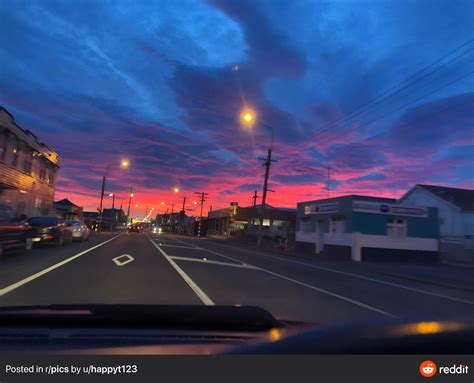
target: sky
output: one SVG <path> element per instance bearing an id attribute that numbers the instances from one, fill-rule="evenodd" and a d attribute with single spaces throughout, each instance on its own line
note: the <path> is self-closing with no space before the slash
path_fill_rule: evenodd
<path id="1" fill-rule="evenodd" d="M 126 208 L 130 186 L 135 193 L 131 214 L 142 215 L 146 206 L 159 212 L 175 203 L 178 210 L 185 194 L 192 209 L 198 192 L 210 193 L 204 209 L 225 207 L 235 200 L 242 206 L 250 206 L 254 189 L 261 195 L 264 169 L 257 157 L 265 155 L 274 134 L 272 163 L 267 204 L 294 208 L 297 202 L 327 197 L 328 167 L 330 176 L 329 195 L 360 194 L 398 198 L 416 183 L 474 188 L 474 2 L 467 0 L 382 0 L 374 1 L 232 0 L 62 1 L 4 0 L 0 3 L 0 104 L 8 110 L 22 128 L 30 130 L 61 156 L 55 199 L 67 198 L 88 210 L 95 210 L 99 202 L 101 179 L 110 163 L 105 192 L 114 192 Z M 239 117 L 244 107 L 254 109 L 257 121 L 251 128 L 242 124 Z M 117 166 L 122 158 L 131 161 L 128 170 Z M 112 203 L 107 196 L 106 208 Z"/>

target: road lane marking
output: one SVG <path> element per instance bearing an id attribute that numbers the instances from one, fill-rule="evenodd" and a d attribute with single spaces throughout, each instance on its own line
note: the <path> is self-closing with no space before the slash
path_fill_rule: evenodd
<path id="1" fill-rule="evenodd" d="M 122 254 L 124 255 L 121 255 L 112 259 L 112 260 L 116 265 L 120 267 L 125 265 L 133 261 L 134 261 L 134 259 L 131 255 L 127 254 Z M 120 259 L 125 258 L 127 259 L 122 260 Z"/>
<path id="2" fill-rule="evenodd" d="M 294 279 L 271 271 L 267 269 L 263 268 L 248 263 L 244 263 L 247 265 L 252 267 L 252 268 L 280 278 L 294 283 L 316 291 L 326 294 L 366 309 L 368 309 L 390 317 L 396 318 L 397 316 L 377 308 L 341 295 L 317 287 Z M 202 248 L 203 250 L 222 257 L 241 263 L 240 261 L 235 259 L 205 248 Z"/>
<path id="3" fill-rule="evenodd" d="M 173 245 L 158 243 L 159 246 L 162 247 L 182 248 L 184 249 L 201 250 L 202 250 L 202 248 L 187 246 L 177 245 Z"/>
<path id="4" fill-rule="evenodd" d="M 177 256 L 170 256 L 171 259 L 185 261 L 203 263 L 208 264 L 212 264 L 226 266 L 239 268 L 250 269 L 258 270 L 260 269 L 253 266 L 241 263 L 238 264 L 225 262 L 216 261 L 204 259 L 193 258 Z"/>
<path id="5" fill-rule="evenodd" d="M 191 243 L 183 241 L 176 239 L 173 237 L 165 237 L 167 238 L 171 241 L 172 241 L 185 244 L 185 245 L 190 246 L 194 248 L 200 249 L 198 248 L 201 248 Z"/>
<path id="6" fill-rule="evenodd" d="M 205 305 L 216 305 L 199 286 L 179 267 L 167 253 L 163 250 L 149 237 L 148 237 L 150 241 L 177 272 L 189 286 L 201 300 Z"/>
<path id="7" fill-rule="evenodd" d="M 446 295 L 430 292 L 428 291 L 406 286 L 391 282 L 381 280 L 352 273 L 342 271 L 322 266 L 319 266 L 304 262 L 288 259 L 273 255 L 250 250 L 246 249 L 241 249 L 234 246 L 217 243 L 215 244 L 225 247 L 229 247 L 238 250 L 263 256 L 280 260 L 280 261 L 293 263 L 302 265 L 326 271 L 361 279 L 377 283 L 408 290 L 420 293 L 454 301 L 471 305 L 474 305 L 474 301 L 467 300 Z"/>
<path id="8" fill-rule="evenodd" d="M 0 297 L 5 295 L 22 286 L 66 264 L 85 254 L 102 246 L 115 239 L 122 234 L 119 234 L 110 239 L 109 239 L 94 246 L 79 253 L 49 267 L 41 271 L 27 277 L 4 288 L 0 290 Z"/>

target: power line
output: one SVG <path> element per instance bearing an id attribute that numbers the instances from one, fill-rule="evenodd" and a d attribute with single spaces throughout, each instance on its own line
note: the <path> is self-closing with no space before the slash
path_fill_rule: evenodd
<path id="1" fill-rule="evenodd" d="M 386 99 L 391 97 L 398 92 L 426 77 L 427 75 L 423 77 L 419 78 L 400 89 L 396 92 L 389 96 L 379 101 L 377 100 L 381 97 L 402 85 L 427 70 L 431 68 L 448 57 L 460 50 L 466 46 L 474 42 L 474 39 L 470 39 L 465 43 L 455 49 L 451 51 L 447 54 L 436 60 L 429 65 L 416 72 L 411 75 L 405 80 L 398 83 L 374 97 L 374 98 L 367 103 L 353 110 L 345 117 L 334 122 L 336 124 L 346 119 L 355 113 L 366 108 L 375 102 L 377 104 Z M 428 75 L 435 72 L 444 67 L 450 63 L 463 56 L 474 49 L 474 48 L 471 48 L 459 56 L 458 56 L 429 73 Z"/>
<path id="2" fill-rule="evenodd" d="M 459 77 L 454 80 L 449 82 L 438 88 L 414 100 L 410 101 L 410 102 L 392 110 L 387 113 L 386 113 L 366 122 L 362 125 L 360 126 L 366 126 L 387 116 L 393 113 L 408 107 L 416 103 L 421 100 L 434 94 L 440 90 L 441 90 L 474 74 L 474 70 L 466 74 Z"/>

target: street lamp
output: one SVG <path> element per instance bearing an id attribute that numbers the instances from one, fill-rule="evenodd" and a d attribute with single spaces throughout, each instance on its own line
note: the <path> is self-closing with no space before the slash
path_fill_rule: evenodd
<path id="1" fill-rule="evenodd" d="M 177 187 L 175 187 L 174 190 L 175 193 L 178 193 L 179 192 L 179 188 Z"/>
<path id="2" fill-rule="evenodd" d="M 103 199 L 104 195 L 106 178 L 109 170 L 111 167 L 116 165 L 116 163 L 111 163 L 106 167 L 102 181 L 101 194 L 100 198 L 99 213 L 99 217 L 98 221 L 97 230 L 100 231 L 102 223 L 103 215 Z M 121 160 L 120 165 L 121 168 L 128 168 L 129 166 L 129 161 L 127 160 Z"/>
<path id="3" fill-rule="evenodd" d="M 263 126 L 269 130 L 271 134 L 271 138 L 270 145 L 266 158 L 258 158 L 264 160 L 265 172 L 262 197 L 262 202 L 260 206 L 259 213 L 259 219 L 260 223 L 259 228 L 257 242 L 257 246 L 260 247 L 262 242 L 263 236 L 263 211 L 265 207 L 267 191 L 269 191 L 268 186 L 268 181 L 270 169 L 271 162 L 275 161 L 271 159 L 274 137 L 274 131 L 272 127 L 261 122 L 258 123 Z M 248 108 L 244 108 L 241 113 L 241 120 L 243 124 L 250 128 L 255 124 L 257 119 L 254 111 Z"/>
<path id="4" fill-rule="evenodd" d="M 256 114 L 254 110 L 250 108 L 246 107 L 241 112 L 240 117 L 241 121 L 244 125 L 248 127 L 252 127 L 254 124 L 256 120 Z"/>
<path id="5" fill-rule="evenodd" d="M 115 193 L 109 193 L 109 197 L 112 197 L 112 209 L 114 209 L 115 197 Z"/>
<path id="6" fill-rule="evenodd" d="M 257 116 L 256 112 L 252 109 L 248 107 L 245 107 L 241 112 L 240 116 L 241 122 L 245 127 L 251 128 L 257 123 Z M 271 139 L 270 148 L 271 150 L 273 146 L 274 136 L 274 132 L 273 128 L 269 125 L 266 124 L 259 120 L 258 124 L 268 129 L 271 135 Z"/>

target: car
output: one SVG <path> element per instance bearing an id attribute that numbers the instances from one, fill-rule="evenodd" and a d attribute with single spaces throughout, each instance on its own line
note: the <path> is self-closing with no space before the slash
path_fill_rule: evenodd
<path id="1" fill-rule="evenodd" d="M 72 239 L 82 241 L 87 240 L 89 239 L 90 231 L 88 227 L 83 223 L 81 221 L 75 220 L 66 220 L 65 222 L 67 227 L 72 231 Z"/>
<path id="2" fill-rule="evenodd" d="M 32 238 L 31 227 L 25 222 L 26 216 L 24 215 L 16 215 L 9 206 L 0 204 L 0 260 L 2 257 L 6 249 L 20 249 L 26 252 L 32 251 Z"/>
<path id="3" fill-rule="evenodd" d="M 162 228 L 158 226 L 153 226 L 151 231 L 153 232 L 151 233 L 160 233 L 162 232 Z"/>
<path id="4" fill-rule="evenodd" d="M 128 231 L 129 233 L 133 232 L 142 233 L 143 231 L 143 226 L 140 224 L 133 224 L 128 226 Z"/>
<path id="5" fill-rule="evenodd" d="M 51 244 L 59 247 L 66 243 L 72 243 L 72 232 L 61 217 L 55 216 L 37 216 L 29 218 L 28 223 L 32 228 L 33 236 L 32 240 L 34 244 Z"/>

